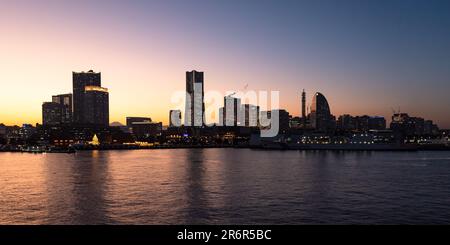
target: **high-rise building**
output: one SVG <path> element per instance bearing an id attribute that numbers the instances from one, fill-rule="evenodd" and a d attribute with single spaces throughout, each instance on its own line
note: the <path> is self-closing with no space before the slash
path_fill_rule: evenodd
<path id="1" fill-rule="evenodd" d="M 60 125 L 62 122 L 64 107 L 64 106 L 58 103 L 54 102 L 44 102 L 42 105 L 42 121 L 43 125 Z"/>
<path id="2" fill-rule="evenodd" d="M 61 123 L 65 124 L 72 123 L 73 111 L 73 103 L 72 94 L 63 94 L 59 95 L 56 95 L 52 96 L 52 102 L 62 105 L 62 112 Z"/>
<path id="3" fill-rule="evenodd" d="M 255 127 L 259 126 L 259 121 L 260 107 L 258 106 L 253 105 L 249 104 L 243 104 L 242 107 L 242 117 L 241 126 L 250 127 Z"/>
<path id="4" fill-rule="evenodd" d="M 333 117 L 331 114 L 329 105 L 324 95 L 318 92 L 314 95 L 313 99 L 310 114 L 311 125 L 316 131 L 325 132 L 329 131 L 329 130 L 333 129 Z"/>
<path id="5" fill-rule="evenodd" d="M 305 127 L 306 125 L 306 120 L 307 122 L 306 115 L 306 93 L 304 89 L 303 88 L 302 95 L 302 106 L 301 104 L 302 117 L 301 117 L 303 126 Z"/>
<path id="6" fill-rule="evenodd" d="M 219 110 L 219 126 L 225 126 L 224 123 L 224 107 L 220 107 Z"/>
<path id="7" fill-rule="evenodd" d="M 91 105 L 86 103 L 86 87 L 89 86 L 101 87 L 101 73 L 96 73 L 91 70 L 87 72 L 73 72 L 73 122 L 79 124 L 85 124 L 90 123 L 86 118 L 86 111 Z"/>
<path id="8" fill-rule="evenodd" d="M 102 87 L 96 86 L 86 86 L 85 88 L 84 99 L 83 97 L 85 107 L 83 110 L 83 123 L 87 124 L 107 126 L 109 125 L 109 96 L 108 89 Z"/>
<path id="9" fill-rule="evenodd" d="M 179 110 L 170 110 L 169 117 L 169 126 L 172 127 L 177 127 L 181 126 L 181 111 Z"/>
<path id="10" fill-rule="evenodd" d="M 195 71 L 186 72 L 186 93 L 185 116 L 185 126 L 194 126 L 199 127 L 204 126 L 205 121 L 204 118 L 205 105 L 204 104 L 204 73 L 193 70 Z"/>
<path id="11" fill-rule="evenodd" d="M 230 96 L 225 96 L 224 98 L 223 123 L 224 126 L 238 126 L 240 122 L 239 119 L 240 119 L 241 101 L 239 98 L 237 98 Z"/>

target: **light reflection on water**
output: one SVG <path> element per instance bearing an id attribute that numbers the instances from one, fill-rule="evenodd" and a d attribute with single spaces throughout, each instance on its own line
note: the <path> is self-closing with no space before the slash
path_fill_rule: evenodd
<path id="1" fill-rule="evenodd" d="M 450 152 L 338 152 L 264 151 L 244 149 L 174 149 L 168 150 L 104 151 L 80 152 L 73 154 L 44 154 L 0 153 L 0 224 L 325 224 L 373 224 L 380 223 L 397 224 L 450 223 L 450 194 Z"/>

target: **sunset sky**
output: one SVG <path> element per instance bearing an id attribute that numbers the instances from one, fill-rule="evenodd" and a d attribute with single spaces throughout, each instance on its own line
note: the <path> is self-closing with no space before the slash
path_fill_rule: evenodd
<path id="1" fill-rule="evenodd" d="M 136 0 L 122 1 L 102 0 L 80 1 L 0 0 L 0 124 L 41 123 L 41 105 L 55 94 L 72 92 L 72 71 L 102 71 L 102 85 L 110 90 L 110 121 L 124 122 L 126 116 L 149 116 L 155 121 L 167 123 L 169 110 L 174 107 L 170 100 L 173 92 L 185 90 L 185 71 L 194 70 L 205 71 L 205 89 L 218 91 L 243 90 L 247 83 L 247 90 L 280 90 L 281 106 L 295 116 L 300 114 L 300 93 L 303 88 L 307 91 L 309 104 L 315 91 L 320 91 L 328 98 L 333 115 L 350 114 L 359 115 L 364 114 L 385 116 L 389 119 L 393 109 L 436 121 L 440 127 L 450 128 L 450 1 L 378 0 L 332 1 L 318 0 L 310 1 L 222 0 L 198 1 L 190 0 L 140 1 Z"/>

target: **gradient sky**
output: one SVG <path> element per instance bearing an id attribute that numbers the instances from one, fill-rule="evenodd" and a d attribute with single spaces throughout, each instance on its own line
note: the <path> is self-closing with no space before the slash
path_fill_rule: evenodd
<path id="1" fill-rule="evenodd" d="M 72 92 L 71 72 L 93 70 L 102 72 L 102 85 L 110 90 L 110 120 L 124 122 L 126 116 L 149 116 L 156 121 L 168 122 L 168 111 L 174 107 L 170 102 L 172 92 L 185 89 L 185 71 L 195 69 L 205 72 L 205 90 L 219 91 L 242 90 L 247 83 L 249 90 L 280 90 L 281 106 L 294 115 L 300 114 L 300 92 L 304 87 L 308 93 L 308 104 L 315 91 L 320 91 L 328 98 L 333 115 L 350 114 L 380 115 L 390 118 L 393 109 L 436 121 L 441 127 L 450 128 L 450 1 L 381 0 L 327 1 L 206 0 L 122 1 L 103 0 L 81 1 L 0 0 L 0 121 L 7 124 L 40 123 L 42 102 L 51 100 L 51 95 Z"/>

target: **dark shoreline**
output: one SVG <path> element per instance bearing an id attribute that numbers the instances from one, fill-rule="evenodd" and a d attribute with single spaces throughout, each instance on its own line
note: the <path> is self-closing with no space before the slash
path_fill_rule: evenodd
<path id="1" fill-rule="evenodd" d="M 19 149 L 9 150 L 0 150 L 0 152 L 30 153 L 36 154 L 43 153 L 54 153 L 52 154 L 61 153 L 75 153 L 75 151 L 107 151 L 144 150 L 151 150 L 174 149 L 200 149 L 223 148 L 244 149 L 248 149 L 264 151 L 347 151 L 352 152 L 357 151 L 361 152 L 366 151 L 415 151 L 450 151 L 450 146 L 444 146 L 440 145 L 432 146 L 427 145 L 412 147 L 406 147 L 409 145 L 404 145 L 405 147 L 399 146 L 401 147 L 383 148 L 369 147 L 361 148 L 349 146 L 342 146 L 335 148 L 333 146 L 327 147 L 313 147 L 309 146 L 303 147 L 275 146 L 240 146 L 224 145 L 210 146 L 180 145 L 178 146 L 154 146 L 142 147 L 132 146 L 111 146 L 89 147 L 76 147 L 74 152 L 65 151 L 55 152 L 38 151 L 34 152 L 30 151 L 24 151 Z"/>

